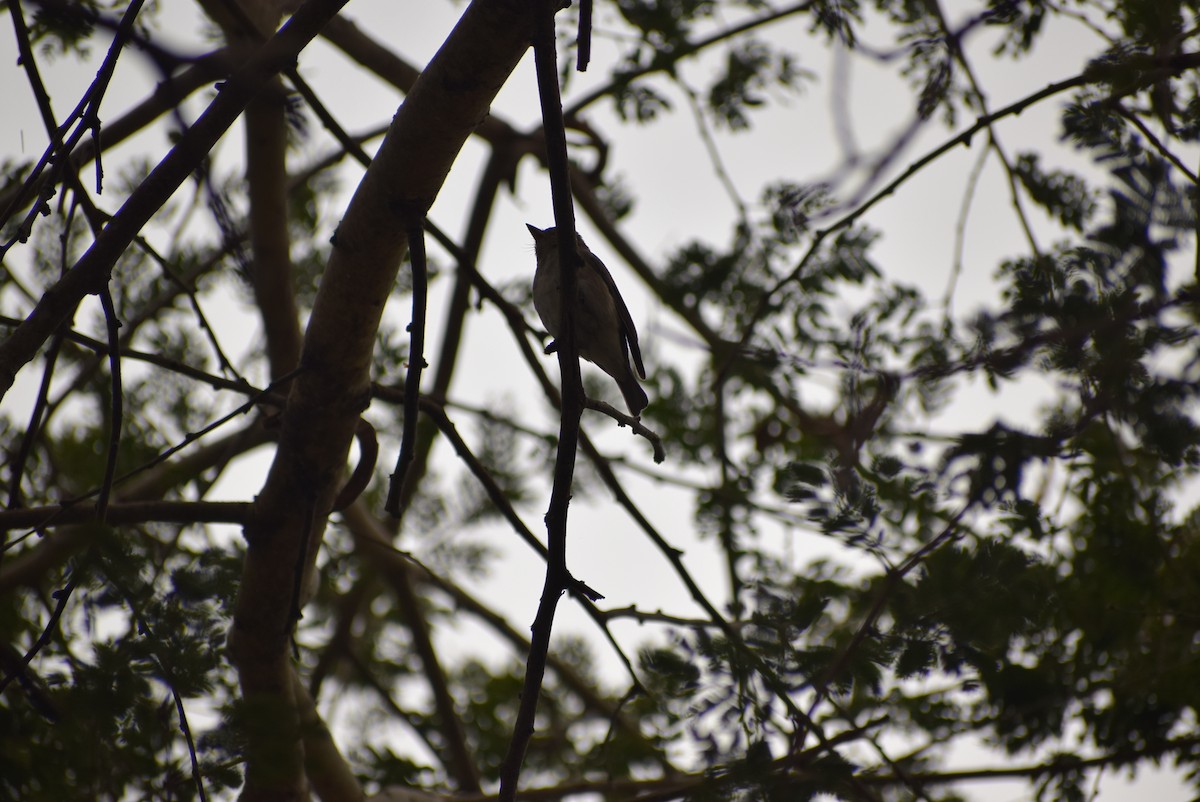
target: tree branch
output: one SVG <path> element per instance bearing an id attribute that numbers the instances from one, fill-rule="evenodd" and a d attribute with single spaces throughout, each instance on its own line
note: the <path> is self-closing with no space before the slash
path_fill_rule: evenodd
<path id="1" fill-rule="evenodd" d="M 291 684 L 294 701 L 299 711 L 300 728 L 304 746 L 305 772 L 322 802 L 356 802 L 365 798 L 364 792 L 349 764 L 341 753 L 328 727 L 321 717 L 312 698 L 294 667 L 291 672 Z"/>
<path id="2" fill-rule="evenodd" d="M 302 556 L 306 586 L 360 413 L 370 398 L 369 371 L 382 311 L 390 293 L 408 240 L 398 209 L 425 211 L 432 203 L 464 141 L 486 115 L 492 99 L 528 47 L 531 15 L 527 4 L 511 0 L 477 0 L 473 2 L 405 100 L 339 224 L 304 339 L 301 376 L 291 387 L 274 462 L 256 502 L 254 522 L 246 527 L 248 550 L 230 638 L 230 654 L 238 671 L 244 697 L 274 723 L 251 735 L 243 800 L 269 799 L 301 787 L 290 679 L 288 644 L 293 622 L 289 601 L 296 580 L 292 568 Z"/>
<path id="3" fill-rule="evenodd" d="M 545 518 L 548 536 L 548 556 L 545 582 L 534 624 L 521 697 L 512 738 L 500 772 L 500 800 L 514 802 L 527 745 L 534 734 L 534 724 L 557 602 L 571 582 L 566 563 L 567 519 L 584 399 L 572 312 L 576 302 L 579 255 L 577 248 L 555 46 L 555 15 L 560 5 L 554 0 L 542 0 L 537 6 L 533 45 L 558 241 L 561 327 L 557 340 L 562 392 L 560 431 L 550 503 Z"/>
<path id="4" fill-rule="evenodd" d="M 45 341 L 62 322 L 68 319 L 84 296 L 98 292 L 107 281 L 112 267 L 140 230 L 203 161 L 217 141 L 270 78 L 295 60 L 297 53 L 318 33 L 321 26 L 344 4 L 345 0 L 309 0 L 275 36 L 252 56 L 248 63 L 224 84 L 216 99 L 169 153 L 130 196 L 91 247 L 67 274 L 48 290 L 25 321 L 0 347 L 0 399 L 11 386 L 19 369 L 32 360 Z"/>
<path id="5" fill-rule="evenodd" d="M 423 230 L 422 226 L 423 214 L 410 214 L 407 221 L 407 229 L 410 251 L 410 264 L 412 268 L 412 313 L 409 327 L 410 343 L 408 365 L 405 386 L 402 442 L 394 471 L 390 478 L 385 509 L 393 518 L 399 519 L 402 511 L 402 498 L 405 486 L 416 455 L 417 420 L 421 378 L 425 363 L 424 347 L 428 296 L 428 274 Z"/>

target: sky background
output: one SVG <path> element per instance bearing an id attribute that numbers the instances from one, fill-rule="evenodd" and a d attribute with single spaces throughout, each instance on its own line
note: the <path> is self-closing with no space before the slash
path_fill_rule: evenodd
<path id="1" fill-rule="evenodd" d="M 846 197 L 862 190 L 872 158 L 890 152 L 912 117 L 912 93 L 893 63 L 878 64 L 820 44 L 801 19 L 771 29 L 769 39 L 795 44 L 802 67 L 817 77 L 796 94 L 775 91 L 748 133 L 714 132 L 724 161 L 753 217 L 767 213 L 757 201 L 761 186 L 774 180 L 829 181 Z M 885 273 L 921 288 L 936 319 L 958 258 L 963 264 L 952 299 L 955 315 L 997 301 L 993 273 L 1001 258 L 1028 251 L 1012 208 L 1006 180 L 993 157 L 981 172 L 957 255 L 956 232 L 970 175 L 985 141 L 981 134 L 974 147 L 953 150 L 867 214 L 863 222 L 884 233 L 875 255 Z M 621 228 L 653 263 L 697 236 L 723 247 L 736 211 L 713 169 L 682 96 L 673 92 L 674 115 L 644 128 L 619 124 L 608 101 L 592 106 L 585 118 L 614 143 L 609 160 L 638 203 Z M 687 617 L 700 614 L 664 561 L 602 490 L 573 502 L 568 562 L 578 576 L 605 594 L 607 607 L 633 606 Z M 520 358 L 499 315 L 486 307 L 471 317 L 452 398 L 466 404 L 522 411 L 525 422 L 547 432 L 557 430 L 556 417 L 519 366 Z M 1017 62 L 987 58 L 996 35 L 984 30 L 965 41 L 993 110 L 1077 73 L 1101 47 L 1098 36 L 1080 25 L 1056 19 L 1033 56 Z M 495 284 L 531 279 L 534 253 L 524 224 L 552 225 L 547 176 L 526 159 L 518 177 L 518 196 L 502 192 L 478 264 Z M 319 39 L 301 56 L 300 71 L 347 131 L 367 131 L 389 121 L 402 97 Z M 415 65 L 425 64 L 441 44 L 464 7 L 460 3 L 354 0 L 343 13 Z M 640 331 L 648 362 L 695 370 L 705 356 L 687 341 L 682 324 L 652 300 L 630 271 L 577 212 L 580 230 L 615 275 Z M 723 564 L 712 544 L 695 539 L 691 494 L 628 471 L 622 475 L 634 498 L 669 541 L 685 549 L 692 574 L 707 579 L 711 598 L 723 600 Z M 492 601 L 523 631 L 535 612 L 544 566 L 498 522 L 480 530 L 441 535 L 483 540 L 505 556 L 474 594 Z M 9 27 L 0 36 L 0 159 L 37 159 L 47 139 L 20 68 Z M 1065 94 L 1000 123 L 997 129 L 1009 157 L 1036 148 L 1049 166 L 1088 172 L 1090 162 L 1059 142 L 1058 116 Z M 931 427 L 983 427 L 1000 416 L 1017 423 L 1049 398 L 1051 387 L 1029 380 L 999 395 L 977 386 L 965 389 Z M 238 367 L 249 365 L 263 343 L 249 295 L 230 285 L 205 309 Z M 482 170 L 485 147 L 470 141 L 457 162 L 429 217 L 451 235 L 458 238 Z M 1181 802 L 1191 797 L 1169 771 L 1144 770 L 1133 784 L 1106 774 L 1096 798 L 1102 802 L 1142 799 Z M 540 124 L 532 60 L 526 56 L 501 92 L 492 110 L 522 131 Z M 60 118 L 91 82 L 101 50 L 88 62 L 41 60 L 44 78 Z M 102 119 L 114 119 L 143 95 L 156 79 L 138 55 L 126 54 L 104 102 Z M 564 105 L 602 83 L 620 54 L 606 36 L 611 10 L 600 7 L 591 69 L 572 77 Z M 621 453 L 650 473 L 681 475 L 671 461 L 656 468 L 644 443 L 592 416 L 584 421 L 607 453 Z M 156 162 L 171 146 L 165 129 L 157 126 L 105 155 L 106 180 L 114 186 L 122 161 L 141 157 Z M 213 497 L 241 501 L 262 483 L 271 455 L 263 450 L 227 474 Z M 201 19 L 191 3 L 168 3 L 161 30 L 184 51 L 196 52 Z M 831 548 L 816 535 L 767 527 L 763 536 L 799 565 Z M 315 241 L 326 242 L 362 171 L 348 160 Z M 890 177 L 953 133 L 942 125 L 930 124 L 909 143 L 886 175 Z M 1024 781 L 969 785 L 973 799 L 996 802 L 1029 798 Z M 594 627 L 573 603 L 561 604 L 554 632 L 577 634 L 597 643 Z M 432 285 L 426 349 L 440 344 L 448 281 Z M 39 376 L 27 368 L 5 403 L 26 410 Z M 662 633 L 631 623 L 617 623 L 614 630 L 630 650 Z M 474 646 L 484 630 L 468 623 L 443 637 L 449 652 Z M 227 172 L 240 162 L 240 128 L 233 128 L 219 146 L 219 162 Z M 682 76 L 699 88 L 723 50 L 683 65 Z M 309 155 L 328 152 L 335 145 L 310 114 Z M 625 680 L 615 656 L 597 644 L 596 661 L 617 686 Z M 995 756 L 960 748 L 951 762 L 962 767 L 998 764 Z M 91 298 L 77 317 L 77 328 L 98 334 L 98 304 Z M 535 533 L 548 500 L 548 482 L 542 495 L 522 510 Z M 886 28 L 868 24 L 862 41 L 881 48 L 891 47 Z M 387 313 L 403 328 L 409 315 L 408 298 L 396 298 Z M 1036 233 L 1045 248 L 1062 235 L 1040 218 Z M 1 311 L 14 317 L 28 312 L 8 294 L 0 293 Z M 195 93 L 187 109 L 193 120 L 213 93 Z M 817 372 L 810 392 L 817 398 L 835 379 Z M 964 2 L 946 3 L 951 21 L 964 19 Z M 443 443 L 436 462 L 450 472 L 452 455 Z M 852 143 L 839 135 L 838 113 L 855 135 Z M 401 549 L 424 540 L 403 532 Z M 97 200 L 112 211 L 117 201 L 106 193 Z M 384 445 L 380 464 L 389 464 L 396 455 Z M 449 262 L 431 243 L 431 257 Z M 712 478 L 689 470 L 698 482 Z"/>

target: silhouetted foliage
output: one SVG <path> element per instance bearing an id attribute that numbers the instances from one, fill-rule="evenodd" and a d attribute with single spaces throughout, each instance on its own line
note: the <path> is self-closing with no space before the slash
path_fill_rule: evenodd
<path id="1" fill-rule="evenodd" d="M 1200 35 L 1196 2 L 992 0 L 944 10 L 936 3 L 817 0 L 795 3 L 598 1 L 590 83 L 563 71 L 571 146 L 598 163 L 573 177 L 580 218 L 629 297 L 645 298 L 661 322 L 643 332 L 651 403 L 641 421 L 666 444 L 667 462 L 653 468 L 647 439 L 611 440 L 612 419 L 587 412 L 570 527 L 584 530 L 590 509 L 613 506 L 659 556 L 662 586 L 682 589 L 680 610 L 577 601 L 596 624 L 592 637 L 555 637 L 521 785 L 558 797 L 648 800 L 968 800 L 973 780 L 1022 775 L 1040 800 L 1090 799 L 1098 772 L 1167 764 L 1196 789 L 1200 775 L 1200 516 L 1193 496 L 1200 462 L 1200 317 L 1196 148 L 1200 135 Z M 359 329 L 383 306 L 375 298 L 327 299 L 330 264 L 364 245 L 340 227 L 355 151 L 292 69 L 266 85 L 240 120 L 253 135 L 278 134 L 287 154 L 215 149 L 110 266 L 111 313 L 86 300 L 16 365 L 10 351 L 116 219 L 195 120 L 193 105 L 219 102 L 247 56 L 199 55 L 228 44 L 257 50 L 280 23 L 246 0 L 241 21 L 210 1 L 211 30 L 178 30 L 171 4 L 9 2 L 10 30 L 30 54 L 4 72 L 7 87 L 62 69 L 124 37 L 120 68 L 141 52 L 162 106 L 155 122 L 115 108 L 52 121 L 45 158 L 12 152 L 2 162 L 4 371 L 21 371 L 2 408 L 5 549 L 0 557 L 0 800 L 255 798 L 278 777 L 332 800 L 399 786 L 470 796 L 495 790 L 521 696 L 529 627 L 486 590 L 515 573 L 510 552 L 541 547 L 540 517 L 558 446 L 553 405 L 530 403 L 541 376 L 558 385 L 524 282 L 513 282 L 482 238 L 507 185 L 522 203 L 550 194 L 517 166 L 543 158 L 543 134 L 524 132 L 499 100 L 475 137 L 493 155 L 471 203 L 446 230 L 470 232 L 447 248 L 431 229 L 429 281 L 448 306 L 426 339 L 420 422 L 398 537 L 381 499 L 401 438 L 413 274 L 403 265 L 370 353 L 336 357 L 370 367 L 368 393 L 333 385 L 304 433 L 288 417 L 305 397 L 291 386 L 329 354 L 313 345 L 314 325 Z M 310 524 L 286 533 L 296 547 L 295 582 L 271 597 L 290 627 L 278 636 L 287 672 L 275 695 L 246 692 L 253 661 L 226 645 L 249 589 L 251 552 L 277 537 L 261 454 L 311 475 L 314 488 L 341 487 L 352 435 L 361 461 L 376 434 L 382 447 L 371 485 L 348 510 L 316 491 L 285 504 Z M 815 165 L 770 143 L 753 203 L 739 196 L 741 164 L 720 151 L 765 132 L 800 98 L 827 93 L 837 126 L 854 124 L 837 70 L 813 67 L 834 50 L 911 88 L 891 132 L 842 141 L 844 164 Z M 626 123 L 701 141 L 727 194 L 715 201 L 682 184 L 669 226 L 637 201 L 655 179 L 631 173 L 618 147 Z M 1078 26 L 1094 47 L 1059 54 L 1067 72 L 997 106 L 978 66 L 1037 58 Z M 960 145 L 971 146 L 998 181 L 953 177 L 964 219 L 930 219 L 914 186 Z M 324 29 L 330 44 L 406 94 L 412 88 L 385 31 L 341 20 Z M 930 264 L 900 264 L 888 246 L 898 233 L 873 210 L 907 203 Z M 476 387 L 457 365 L 468 348 L 511 361 L 511 387 Z M 645 474 L 691 499 L 691 531 L 663 525 Z M 1004 145 L 1021 113 L 1048 103 L 1062 126 Z M 975 774 L 948 771 L 947 754 L 982 739 L 992 760 Z M 226 329 L 229 308 L 252 311 L 266 347 L 248 348 Z M 693 205 L 728 203 L 726 231 L 690 225 Z M 614 224 L 644 214 L 663 234 L 639 247 Z M 981 226 L 1018 232 L 999 251 L 971 249 Z M 562 64 L 573 52 L 575 9 L 557 15 Z M 378 202 L 402 230 L 411 200 L 399 190 Z M 969 273 L 988 299 L 963 309 L 955 282 Z M 682 551 L 716 554 L 717 571 L 694 578 Z M 945 299 L 929 299 L 925 271 L 951 275 Z M 80 102 L 57 82 L 49 96 L 58 115 Z M 140 127 L 153 132 L 131 157 L 120 141 Z M 365 421 L 353 432 L 322 424 L 349 412 Z M 106 523 L 91 513 L 101 489 L 113 491 Z M 104 147 L 105 187 L 97 194 L 93 147 Z M 326 451 L 286 449 L 302 436 L 326 443 Z M 931 244 L 957 240 L 954 266 Z M 589 381 L 588 394 L 613 399 L 614 387 Z M 112 342 L 119 343 L 120 384 L 113 383 Z M 503 0 L 470 4 L 507 13 Z"/>

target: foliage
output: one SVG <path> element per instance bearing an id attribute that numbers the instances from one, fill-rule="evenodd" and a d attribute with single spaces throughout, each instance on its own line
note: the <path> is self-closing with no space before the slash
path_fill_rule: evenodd
<path id="1" fill-rule="evenodd" d="M 1195 675 L 1200 668 L 1200 510 L 1192 499 L 1200 458 L 1195 146 L 1200 137 L 1196 4 L 1147 0 L 1064 5 L 1031 0 L 963 4 L 952 19 L 935 2 L 800 2 L 597 2 L 593 68 L 607 79 L 565 97 L 569 125 L 603 156 L 594 172 L 576 176 L 577 203 L 642 277 L 641 287 L 668 322 L 644 334 L 652 402 L 642 421 L 665 441 L 669 458 L 655 478 L 689 494 L 693 532 L 659 532 L 653 503 L 626 489 L 649 469 L 642 439 L 614 459 L 607 440 L 583 447 L 571 525 L 612 504 L 662 557 L 662 583 L 687 587 L 689 611 L 579 604 L 597 625 L 595 638 L 555 638 L 523 784 L 618 799 L 962 799 L 972 787 L 945 767 L 956 744 L 980 738 L 993 749 L 993 769 L 1027 777 L 1039 800 L 1085 799 L 1099 772 L 1171 763 L 1193 787 L 1200 776 Z M 227 646 L 254 531 L 254 506 L 208 503 L 225 475 L 293 437 L 279 411 L 301 353 L 281 361 L 288 329 L 321 315 L 321 277 L 339 245 L 340 157 L 315 156 L 313 110 L 289 96 L 275 106 L 289 149 L 274 199 L 248 191 L 242 167 L 214 149 L 190 192 L 179 192 L 123 254 L 108 283 L 120 329 L 122 383 L 115 393 L 104 314 L 87 305 L 40 350 L 3 406 L 6 547 L 1 558 L 0 799 L 232 797 L 255 760 L 256 726 L 283 714 L 247 697 Z M 404 490 L 402 536 L 391 544 L 381 496 L 401 441 L 404 377 L 420 358 L 405 327 L 415 283 L 406 265 L 370 356 L 374 396 L 365 417 L 383 445 L 371 489 L 324 530 L 310 594 L 296 573 L 291 661 L 362 789 L 409 786 L 469 794 L 496 787 L 522 692 L 528 626 L 480 589 L 509 574 L 507 534 L 539 547 L 536 520 L 557 444 L 553 420 L 510 388 L 467 389 L 454 370 L 476 306 L 507 324 L 513 375 L 541 370 L 528 290 L 489 284 L 501 272 L 480 242 L 502 179 L 490 172 L 465 215 L 467 241 L 431 255 L 430 282 L 451 299 L 440 338 L 429 331 L 415 465 Z M 728 175 L 719 148 L 754 137 L 822 76 L 818 47 L 900 75 L 909 115 L 877 151 L 835 170 L 795 174 L 787 153 L 749 204 L 729 180 L 729 232 L 668 226 L 677 245 L 656 260 L 610 224 L 645 213 L 640 184 L 592 120 L 648 127 L 680 125 L 689 102 L 719 175 Z M 20 319 L 88 249 L 162 154 L 141 154 L 116 169 L 104 154 L 112 179 L 94 196 L 84 166 L 59 153 L 39 165 L 8 154 L 2 173 L 4 310 Z M 955 265 L 989 277 L 990 303 L 955 312 L 952 285 L 941 308 L 887 248 L 893 232 L 872 213 L 884 203 L 920 204 L 914 184 L 954 147 L 981 148 L 1003 194 L 983 225 L 1021 231 L 990 264 Z M 1070 25 L 1102 31 L 1104 43 L 1077 55 L 1075 80 L 1027 87 L 1026 105 L 1057 104 L 1063 149 L 1005 150 L 1006 124 L 1027 106 L 990 106 L 979 63 L 1036 58 Z M 125 4 L 8 4 L 43 67 L 107 49 Z M 499 103 L 478 133 L 516 190 L 514 152 L 534 152 Z M 261 317 L 267 348 L 227 355 L 219 314 L 231 297 Z M 134 44 L 153 45 L 155 80 L 193 64 L 159 40 L 168 4 L 148 4 L 134 27 Z M 724 574 L 694 579 L 679 555 L 682 548 L 716 554 Z M 378 43 L 341 32 L 329 39 L 365 64 Z M 115 490 L 107 525 L 86 514 L 102 487 Z M 175 97 L 161 126 L 185 124 L 187 104 Z M 347 388 L 330 388 L 339 408 L 363 407 Z M 1012 414 L 980 414 L 980 397 L 1016 408 Z M 296 306 L 286 326 L 271 323 L 285 296 Z M 613 422 L 589 412 L 587 431 L 598 438 Z M 954 223 L 942 220 L 930 236 L 952 239 Z M 642 624 L 633 637 L 614 623 L 628 617 Z M 313 464 L 323 482 L 343 468 Z M 77 103 L 55 88 L 56 111 Z M 278 296 L 278 239 L 286 243 Z M 894 166 L 920 147 L 908 173 Z M 599 670 L 611 654 L 624 674 Z M 321 730 L 304 720 L 295 739 Z M 119 399 L 120 440 L 110 439 Z"/>

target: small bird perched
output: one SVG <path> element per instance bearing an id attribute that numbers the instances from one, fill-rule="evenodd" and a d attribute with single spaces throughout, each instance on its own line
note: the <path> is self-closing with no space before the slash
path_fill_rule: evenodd
<path id="1" fill-rule="evenodd" d="M 577 235 L 577 250 L 582 264 L 577 276 L 578 303 L 572 311 L 576 344 L 580 356 L 595 364 L 615 380 L 632 415 L 638 416 L 648 403 L 648 397 L 638 382 L 638 377 L 646 378 L 636 330 L 631 316 L 609 271 Z M 533 283 L 533 301 L 540 318 L 552 336 L 558 338 L 561 324 L 558 236 L 554 227 L 543 230 L 526 224 L 534 239 L 537 266 Z M 550 354 L 557 346 L 553 342 L 546 350 Z"/>

